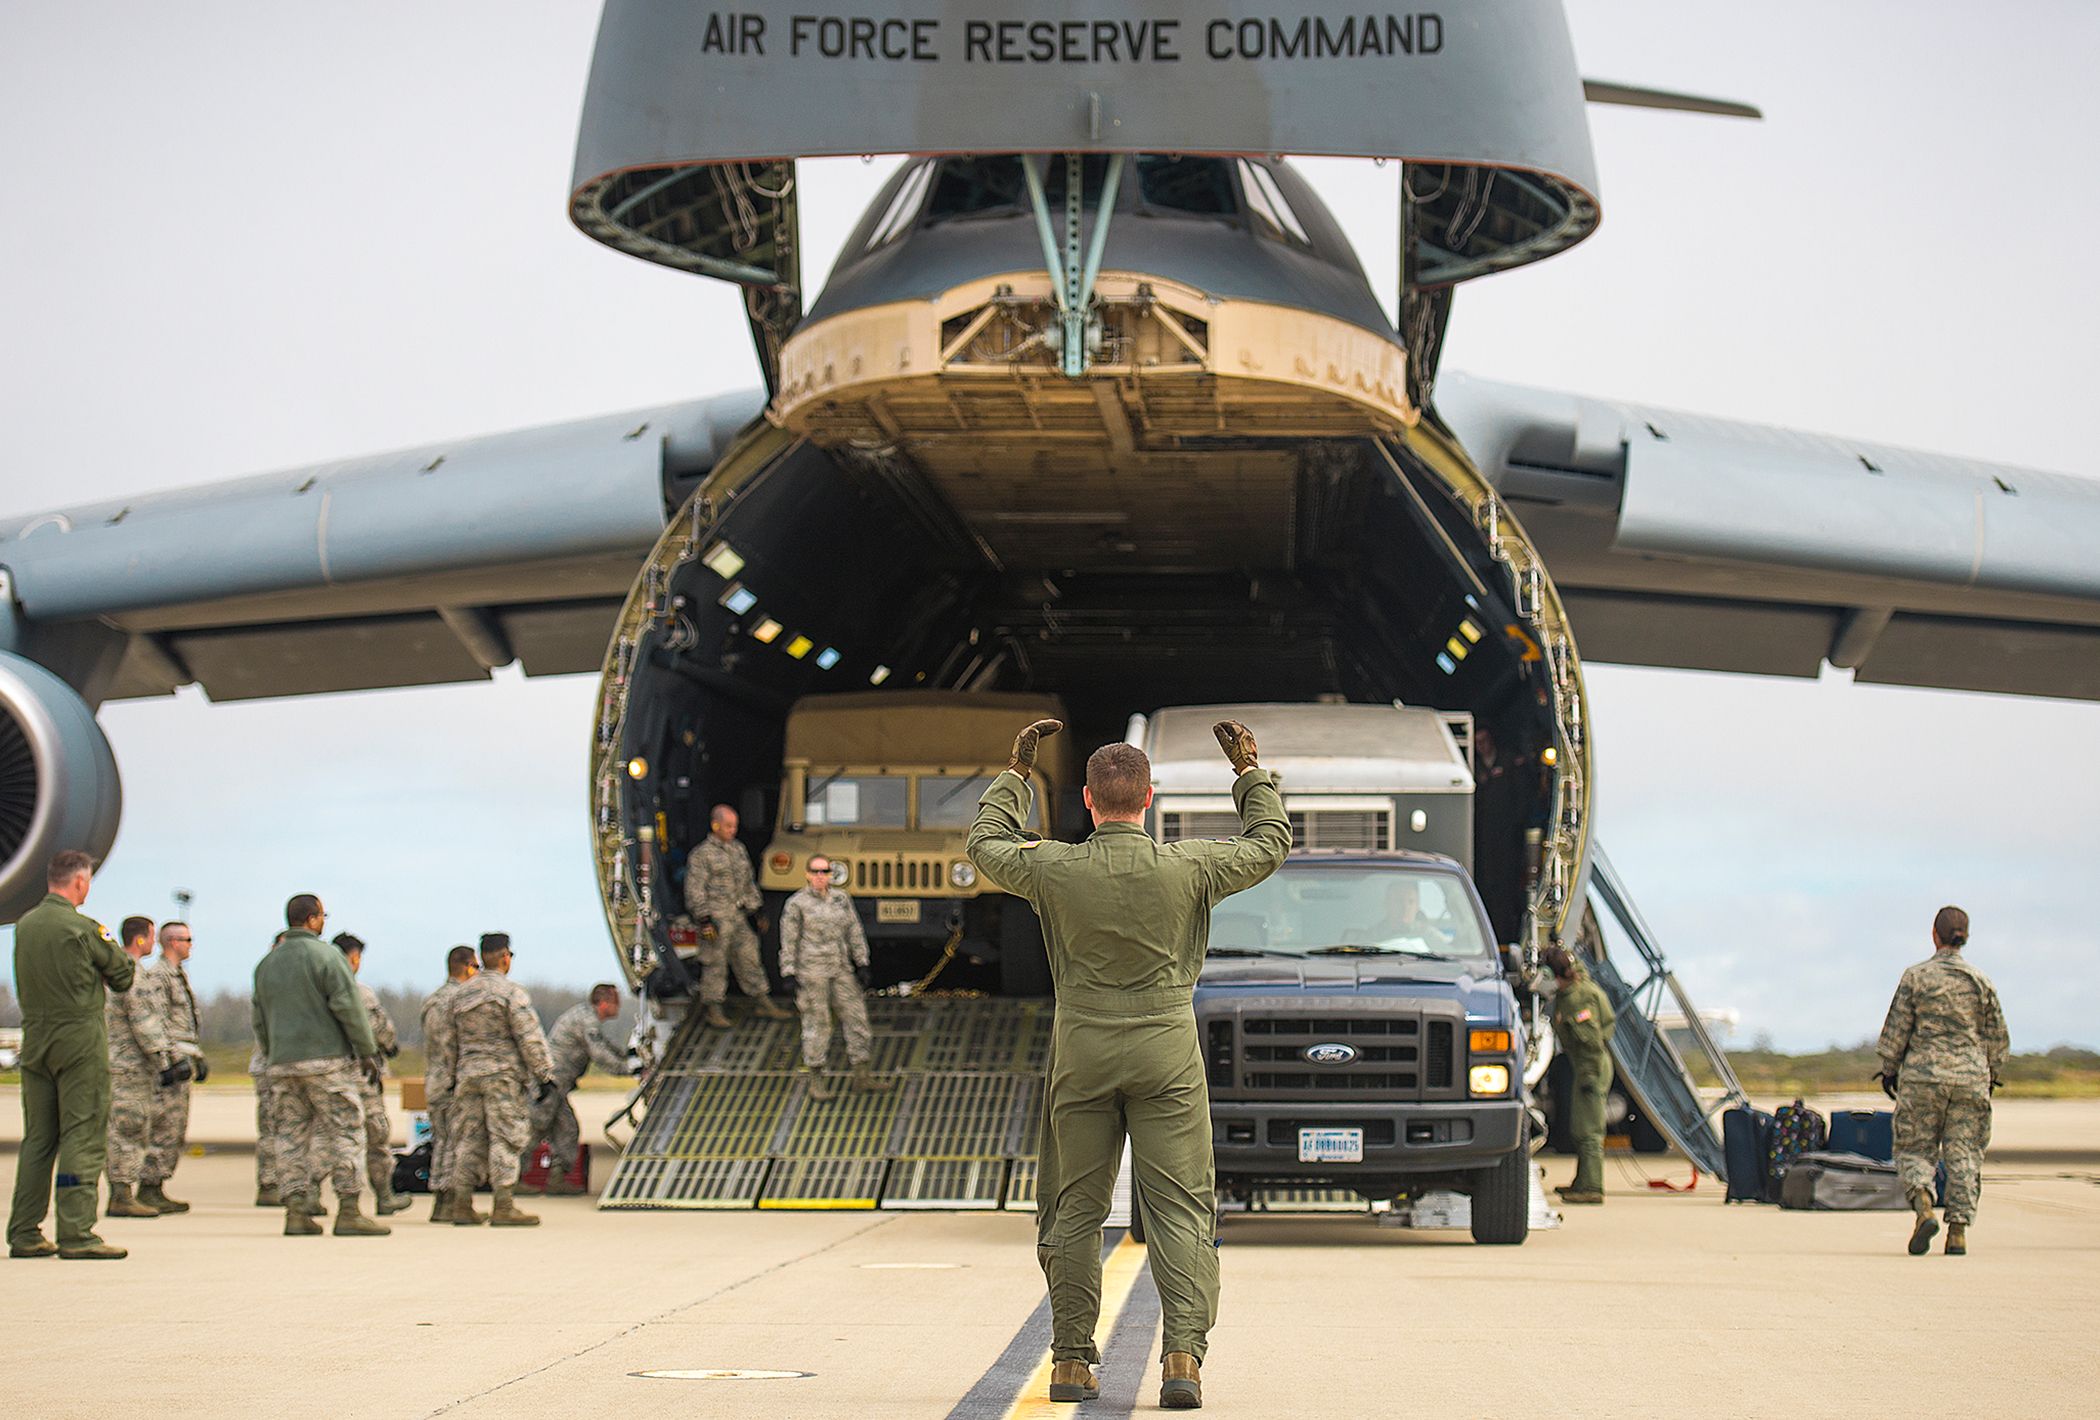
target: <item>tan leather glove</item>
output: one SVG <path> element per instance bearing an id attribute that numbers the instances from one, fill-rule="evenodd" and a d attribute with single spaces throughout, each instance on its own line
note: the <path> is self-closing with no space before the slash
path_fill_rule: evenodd
<path id="1" fill-rule="evenodd" d="M 1063 728 L 1062 722 L 1054 719 L 1043 719 L 1030 724 L 1015 739 L 1008 769 L 1025 780 L 1029 778 L 1034 767 L 1040 740 L 1058 732 Z"/>
<path id="2" fill-rule="evenodd" d="M 1246 726 L 1235 721 L 1223 720 L 1213 725 L 1213 733 L 1237 776 L 1257 766 L 1257 749 L 1254 736 Z"/>

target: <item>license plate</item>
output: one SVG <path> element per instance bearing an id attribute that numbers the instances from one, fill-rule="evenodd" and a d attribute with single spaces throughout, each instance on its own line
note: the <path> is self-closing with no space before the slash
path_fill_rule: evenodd
<path id="1" fill-rule="evenodd" d="M 1359 1128 L 1301 1128 L 1298 1132 L 1298 1159 L 1302 1162 L 1324 1163 L 1335 1162 L 1361 1162 L 1363 1158 L 1363 1130 Z"/>
<path id="2" fill-rule="evenodd" d="M 917 924 L 921 919 L 921 903 L 914 899 L 887 899 L 876 902 L 876 918 L 877 922 Z"/>

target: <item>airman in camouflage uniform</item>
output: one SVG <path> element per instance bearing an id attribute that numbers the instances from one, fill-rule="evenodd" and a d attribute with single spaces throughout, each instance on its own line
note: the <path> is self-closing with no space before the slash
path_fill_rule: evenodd
<path id="1" fill-rule="evenodd" d="M 453 1081 L 450 1073 L 453 1048 L 450 1001 L 477 972 L 473 949 L 460 944 L 448 952 L 448 980 L 424 1000 L 421 1011 L 426 1059 L 425 1094 L 431 1134 L 430 1190 L 435 1196 L 430 1222 L 452 1222 L 453 1184 L 458 1132 L 451 1124 Z M 477 1180 L 468 1180 L 464 1189 L 470 1194 Z"/>
<path id="2" fill-rule="evenodd" d="M 149 992 L 149 1001 L 160 1018 L 178 1057 L 191 1065 L 194 1082 L 203 1083 L 209 1072 L 199 1039 L 199 1022 L 194 993 L 184 966 L 193 948 L 188 924 L 170 921 L 160 927 L 161 958 L 152 970 L 141 974 L 135 989 Z M 156 1092 L 137 1200 L 164 1213 L 189 1212 L 189 1203 L 168 1196 L 163 1188 L 177 1166 L 184 1150 L 191 1103 L 191 1080 L 180 1079 Z"/>
<path id="3" fill-rule="evenodd" d="M 803 1069 L 811 1074 L 809 1096 L 820 1101 L 830 1099 L 834 1091 L 822 1072 L 829 1051 L 834 1014 L 843 1035 L 855 1091 L 885 1091 L 894 1084 L 871 1073 L 871 1032 L 858 973 L 869 966 L 867 938 L 848 892 L 832 884 L 830 861 L 820 854 L 809 859 L 807 885 L 788 898 L 781 915 L 781 972 L 794 986 L 801 1023 Z"/>
<path id="4" fill-rule="evenodd" d="M 301 893 L 286 904 L 287 931 L 256 967 L 250 1013 L 255 1037 L 267 1055 L 277 1124 L 286 1141 L 281 1188 L 286 1206 L 285 1235 L 319 1235 L 313 1212 L 324 1176 L 332 1181 L 339 1201 L 333 1231 L 337 1236 L 385 1236 L 391 1229 L 361 1212 L 363 1127 L 357 1075 L 377 1076 L 377 1045 L 344 955 L 318 936 L 326 917 L 318 897 Z"/>
<path id="5" fill-rule="evenodd" d="M 619 990 L 607 982 L 593 987 L 588 1001 L 571 1007 L 558 1018 L 547 1039 L 554 1068 L 555 1092 L 534 1109 L 527 1158 L 543 1139 L 549 1144 L 550 1162 L 544 1192 L 559 1196 L 583 1192 L 567 1178 L 580 1147 L 580 1127 L 568 1096 L 593 1062 L 609 1074 L 629 1074 L 624 1051 L 604 1034 L 604 1024 L 619 1014 Z"/>
<path id="6" fill-rule="evenodd" d="M 391 1124 L 385 1105 L 386 1061 L 398 1056 L 400 1047 L 396 1028 L 373 988 L 359 980 L 356 986 L 377 1046 L 379 1059 L 376 1068 L 360 1075 L 360 1099 L 363 1121 L 365 1171 L 374 1199 L 374 1213 L 383 1217 L 410 1207 L 409 1200 L 396 1194 L 392 1186 L 394 1159 L 391 1144 Z M 345 955 L 354 975 L 360 976 L 365 943 L 353 934 L 341 933 L 332 942 Z"/>
<path id="7" fill-rule="evenodd" d="M 731 969 L 743 993 L 754 1000 L 757 1015 L 785 1020 L 789 1013 L 773 1005 L 760 957 L 758 936 L 745 914 L 757 912 L 762 904 L 749 856 L 737 838 L 739 815 L 727 805 L 716 805 L 711 813 L 709 836 L 689 854 L 683 892 L 687 909 L 699 932 L 698 956 L 701 966 L 700 999 L 708 1026 L 727 1027 L 730 1023 L 723 1009 Z"/>
<path id="8" fill-rule="evenodd" d="M 1960 954 L 1970 928 L 1966 912 L 1947 906 L 1936 916 L 1932 934 L 1935 955 L 1903 972 L 1878 1041 L 1882 1081 L 1895 1097 L 1894 1154 L 1899 1174 L 1917 1216 L 1908 1250 L 1913 1255 L 1924 1255 L 1939 1226 L 1933 1215 L 1933 1183 L 1936 1164 L 1946 1164 L 1947 1254 L 1963 1255 L 1980 1194 L 1980 1169 L 1991 1131 L 1991 1099 L 2010 1043 L 2003 1012 L 1991 981 Z"/>
<path id="9" fill-rule="evenodd" d="M 157 1217 L 160 1210 L 135 1198 L 142 1178 L 156 1100 L 163 1083 L 173 1084 L 177 1056 L 156 1005 L 157 993 L 148 985 L 153 971 L 142 964 L 138 969 L 139 980 L 130 991 L 108 993 L 106 1019 L 110 1055 L 111 1093 L 107 1151 L 110 1198 L 106 1209 L 108 1217 Z M 121 926 L 122 949 L 137 962 L 143 963 L 153 947 L 153 925 L 150 919 L 130 916 Z"/>
<path id="10" fill-rule="evenodd" d="M 451 1001 L 451 1059 L 448 1073 L 455 1086 L 452 1125 L 460 1132 L 452 1185 L 452 1221 L 456 1226 L 490 1222 L 498 1226 L 533 1226 L 539 1219 L 516 1208 L 514 1198 L 521 1156 L 530 1134 L 527 1084 L 532 1085 L 532 1103 L 542 1103 L 554 1092 L 553 1061 L 528 993 L 506 976 L 512 957 L 507 935 L 490 933 L 481 940 L 481 973 L 458 990 Z M 495 1197 L 491 1213 L 484 1216 L 474 1209 L 468 1180 L 486 1176 Z"/>
<path id="11" fill-rule="evenodd" d="M 269 1078 L 267 1054 L 258 1042 L 252 1051 L 248 1066 L 256 1101 L 257 1140 L 256 1161 L 257 1192 L 254 1206 L 272 1208 L 283 1207 L 281 1190 L 284 1141 L 277 1129 L 277 1118 L 274 1095 Z M 284 939 L 281 933 L 271 942 L 271 951 Z"/>

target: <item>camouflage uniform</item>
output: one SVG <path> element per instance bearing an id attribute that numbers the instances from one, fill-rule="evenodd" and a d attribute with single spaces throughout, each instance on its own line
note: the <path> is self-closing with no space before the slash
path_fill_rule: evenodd
<path id="1" fill-rule="evenodd" d="M 256 1171 L 258 1195 L 280 1189 L 283 1179 L 282 1161 L 284 1149 L 282 1137 L 277 1133 L 274 1094 L 269 1077 L 267 1056 L 258 1045 L 251 1053 L 249 1068 L 256 1099 L 257 1134 Z"/>
<path id="2" fill-rule="evenodd" d="M 393 1159 L 390 1140 L 391 1126 L 385 1104 L 384 1081 L 386 1074 L 383 1059 L 398 1053 L 398 1035 L 394 1024 L 372 988 L 360 981 L 358 987 L 382 1061 L 380 1068 L 381 1079 L 376 1083 L 361 1071 L 357 1074 L 363 1120 L 364 1162 L 366 1176 L 375 1195 L 383 1199 L 392 1191 Z"/>
<path id="3" fill-rule="evenodd" d="M 464 984 L 450 1002 L 451 1056 L 449 1074 L 455 1085 L 452 1126 L 459 1132 L 452 1188 L 464 1187 L 470 1179 L 486 1178 L 493 1188 L 513 1189 L 520 1173 L 520 1156 L 531 1134 L 526 1088 L 552 1079 L 553 1065 L 545 1038 L 526 991 L 500 972 L 486 971 Z"/>
<path id="4" fill-rule="evenodd" d="M 685 906 L 697 926 L 712 918 L 717 934 L 711 939 L 702 934 L 697 951 L 702 970 L 699 994 L 703 1005 L 719 1005 L 725 1000 L 731 968 L 741 989 L 748 997 L 767 998 L 770 986 L 760 961 L 758 937 L 744 916 L 762 906 L 749 857 L 739 841 L 722 839 L 710 833 L 689 856 L 684 887 Z"/>
<path id="5" fill-rule="evenodd" d="M 1906 1192 L 1931 1191 L 1936 1163 L 1947 1165 L 1946 1216 L 1948 1223 L 1966 1226 L 1973 1220 L 1980 1191 L 1980 1170 L 1991 1127 L 1990 1093 L 2010 1044 L 2000 1002 L 1987 976 L 1966 962 L 1958 948 L 1942 948 L 1929 959 L 1904 970 L 1877 1045 L 1884 1073 L 1897 1077 L 1894 1141 L 1895 1161 Z"/>
<path id="6" fill-rule="evenodd" d="M 177 1055 L 194 1061 L 202 1059 L 195 996 L 182 964 L 162 957 L 153 970 L 142 974 L 136 989 L 147 991 Z M 157 1092 L 149 1132 L 149 1142 L 141 1177 L 143 1184 L 157 1185 L 172 1177 L 185 1145 L 191 1102 L 191 1081 L 181 1081 Z"/>
<path id="7" fill-rule="evenodd" d="M 625 1075 L 627 1070 L 624 1052 L 604 1035 L 604 1026 L 591 1003 L 584 1002 L 570 1008 L 559 1017 L 548 1037 L 556 1090 L 546 1103 L 534 1107 L 527 1153 L 543 1139 L 549 1144 L 554 1174 L 565 1174 L 575 1161 L 580 1142 L 580 1127 L 568 1096 L 583 1073 L 594 1063 L 608 1073 Z"/>
<path id="8" fill-rule="evenodd" d="M 137 984 L 129 991 L 108 993 L 106 1005 L 106 1025 L 110 1049 L 111 1104 L 108 1128 L 107 1171 L 111 1185 L 133 1187 L 141 1183 L 159 1087 L 159 1073 L 174 1062 L 175 1050 L 155 1004 L 155 993 L 148 984 L 155 973 L 151 968 L 139 970 Z"/>
<path id="9" fill-rule="evenodd" d="M 287 1197 L 297 1194 L 318 1200 L 322 1180 L 332 1182 L 339 1200 L 354 1201 L 363 1189 L 361 1069 L 347 1060 L 322 1058 L 268 1066 L 273 1110 L 271 1129 L 280 1142 L 279 1185 Z"/>
<path id="10" fill-rule="evenodd" d="M 790 897 L 781 912 L 781 971 L 797 981 L 797 1007 L 801 1015 L 802 1059 L 805 1069 L 822 1069 L 828 1052 L 834 1012 L 844 1037 L 849 1064 L 857 1068 L 870 1062 L 871 1034 L 863 994 L 853 968 L 868 966 L 870 948 L 849 894 L 835 885 L 821 895 L 806 886 Z"/>
<path id="11" fill-rule="evenodd" d="M 440 1193 L 453 1186 L 452 1178 L 458 1133 L 451 1125 L 453 1081 L 451 1073 L 452 1033 L 449 1003 L 467 982 L 449 979 L 423 1000 L 422 1015 L 426 1060 L 425 1094 L 431 1133 L 432 1152 L 429 1179 L 430 1192 Z M 479 1180 L 468 1180 L 469 1187 Z"/>
<path id="12" fill-rule="evenodd" d="M 295 1198 L 317 1200 L 323 1176 L 333 1183 L 344 1212 L 354 1213 L 363 1185 L 362 1137 L 358 1060 L 376 1053 L 369 1022 L 358 1003 L 357 984 L 341 951 L 304 929 L 290 929 L 256 967 L 250 1020 L 266 1056 L 272 1108 L 269 1127 L 281 1137 L 278 1185 L 288 1204 Z"/>

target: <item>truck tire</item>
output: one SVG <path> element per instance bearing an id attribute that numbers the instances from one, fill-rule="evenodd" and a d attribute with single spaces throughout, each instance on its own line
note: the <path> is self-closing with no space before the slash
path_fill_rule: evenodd
<path id="1" fill-rule="evenodd" d="M 1026 902 L 1016 898 L 1005 898 L 1001 905 L 999 966 L 1001 995 L 1007 998 L 1047 997 L 1052 995 L 1052 984 L 1039 918 Z"/>
<path id="2" fill-rule="evenodd" d="M 1476 1244 L 1521 1245 L 1528 1237 L 1532 1161 L 1527 1150 L 1520 1149 L 1505 1156 L 1495 1167 L 1473 1174 L 1471 1194 L 1471 1234 Z"/>

